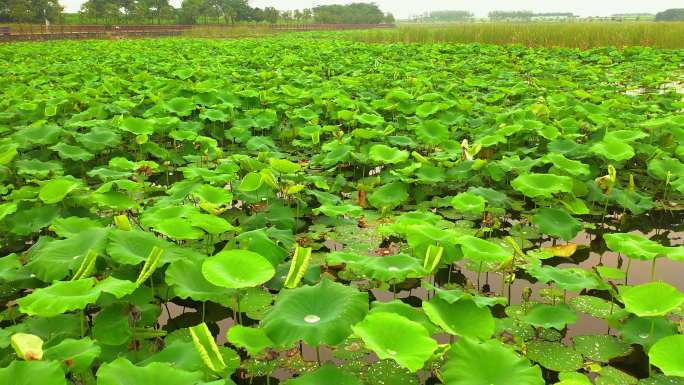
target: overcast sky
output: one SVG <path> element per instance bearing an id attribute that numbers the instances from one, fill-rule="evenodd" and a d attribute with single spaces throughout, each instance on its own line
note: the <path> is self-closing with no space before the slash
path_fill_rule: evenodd
<path id="1" fill-rule="evenodd" d="M 568 1 L 546 0 L 479 0 L 475 2 L 459 0 L 376 0 L 375 3 L 379 5 L 384 11 L 393 13 L 397 18 L 406 18 L 411 15 L 437 10 L 470 10 L 480 17 L 486 16 L 489 11 L 496 10 L 531 10 L 537 12 L 572 12 L 581 16 L 607 16 L 617 13 L 656 13 L 665 9 L 684 7 L 684 0 L 576 0 Z M 365 0 L 251 0 L 250 5 L 259 7 L 272 6 L 282 10 L 309 8 L 315 5 L 360 2 Z M 59 0 L 69 13 L 78 10 L 83 0 Z M 183 0 L 170 0 L 173 5 L 178 7 Z"/>

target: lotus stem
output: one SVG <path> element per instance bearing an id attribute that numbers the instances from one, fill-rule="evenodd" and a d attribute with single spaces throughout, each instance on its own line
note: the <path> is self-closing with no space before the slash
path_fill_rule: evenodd
<path id="1" fill-rule="evenodd" d="M 202 302 L 202 323 L 206 322 L 205 321 L 206 306 L 206 302 Z"/>
<path id="2" fill-rule="evenodd" d="M 319 367 L 321 366 L 320 349 L 319 345 L 318 347 L 317 345 L 315 349 L 316 351 L 316 355 L 317 363 Z"/>
<path id="3" fill-rule="evenodd" d="M 80 330 L 81 338 L 82 340 L 85 336 L 85 310 L 82 309 L 80 312 L 79 318 Z"/>
<path id="4" fill-rule="evenodd" d="M 654 281 L 656 277 L 656 266 L 657 258 L 653 258 L 651 266 L 651 281 Z"/>
<path id="5" fill-rule="evenodd" d="M 481 261 L 478 268 L 477 279 L 477 287 L 478 293 L 480 290 L 480 279 L 482 268 L 482 266 L 483 262 Z"/>
<path id="6" fill-rule="evenodd" d="M 632 262 L 631 258 L 628 258 L 628 261 L 625 273 L 626 273 L 625 281 L 625 285 L 629 284 L 628 283 L 629 274 L 631 266 L 631 262 Z"/>

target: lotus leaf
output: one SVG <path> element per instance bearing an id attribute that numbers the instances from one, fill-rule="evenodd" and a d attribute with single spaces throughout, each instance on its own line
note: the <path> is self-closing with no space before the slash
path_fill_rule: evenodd
<path id="1" fill-rule="evenodd" d="M 252 287 L 259 285 L 271 279 L 275 274 L 275 270 L 269 260 L 257 253 L 245 250 L 231 250 L 227 251 L 223 251 L 205 260 L 202 265 L 202 273 L 209 283 L 214 285 L 234 289 Z"/>
<path id="2" fill-rule="evenodd" d="M 540 197 L 549 198 L 554 194 L 562 192 L 567 193 L 572 193 L 573 185 L 572 178 L 565 176 L 561 176 L 550 174 L 539 174 L 532 173 L 520 175 L 511 182 L 511 186 L 516 190 L 522 193 L 527 197 L 536 198 Z"/>
<path id="3" fill-rule="evenodd" d="M 648 353 L 651 364 L 661 369 L 664 374 L 668 376 L 684 377 L 684 335 L 677 335 L 666 337 L 661 339 L 652 346 Z"/>
<path id="4" fill-rule="evenodd" d="M 468 299 L 464 299 L 451 303 L 437 297 L 429 301 L 425 301 L 422 305 L 425 312 L 432 322 L 439 326 L 449 334 L 485 340 L 491 337 L 495 329 L 494 319 L 488 307 L 479 307 L 472 301 Z"/>
<path id="5" fill-rule="evenodd" d="M 532 222 L 539 227 L 543 233 L 568 241 L 572 240 L 582 228 L 581 222 L 577 220 L 563 210 L 551 208 L 540 208 L 532 218 Z"/>
<path id="6" fill-rule="evenodd" d="M 652 282 L 635 286 L 626 286 L 620 287 L 620 296 L 625 306 L 625 310 L 640 317 L 648 317 L 663 316 L 680 307 L 684 302 L 684 295 L 674 287 L 664 282 Z"/>
<path id="7" fill-rule="evenodd" d="M 353 375 L 337 368 L 332 363 L 328 363 L 315 371 L 304 375 L 298 378 L 289 380 L 283 383 L 286 385 L 312 385 L 329 384 L 333 383 L 337 385 L 361 385 L 361 382 Z"/>

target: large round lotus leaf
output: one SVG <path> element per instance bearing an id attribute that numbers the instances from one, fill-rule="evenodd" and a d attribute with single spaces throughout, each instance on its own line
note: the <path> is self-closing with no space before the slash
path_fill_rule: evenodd
<path id="1" fill-rule="evenodd" d="M 228 251 L 223 251 L 205 260 L 202 265 L 202 273 L 209 282 L 215 285 L 228 288 L 240 288 L 253 287 L 264 283 L 271 279 L 275 274 L 275 269 L 269 260 L 257 253 L 245 250 L 230 250 Z"/>
<path id="2" fill-rule="evenodd" d="M 510 348 L 506 346 L 499 341 L 494 339 L 483 342 L 479 342 L 466 338 L 461 338 L 448 353 L 448 360 L 442 371 L 445 385 L 545 385 L 539 366 L 531 366 L 528 360 L 520 356 Z"/>
<path id="3" fill-rule="evenodd" d="M 17 300 L 19 306 L 19 310 L 25 314 L 43 317 L 52 317 L 68 311 L 84 309 L 88 304 L 96 302 L 102 292 L 93 288 L 95 281 L 94 277 L 85 279 L 70 281 L 55 281 L 51 286 L 37 289 L 30 294 Z"/>
<path id="4" fill-rule="evenodd" d="M 416 115 L 422 118 L 424 118 L 436 113 L 440 110 L 440 106 L 438 103 L 432 102 L 424 102 L 416 108 Z"/>
<path id="5" fill-rule="evenodd" d="M 249 354 L 253 356 L 258 354 L 264 350 L 273 346 L 273 342 L 267 337 L 263 329 L 247 327 L 240 325 L 233 325 L 228 331 L 227 336 L 227 340 L 236 346 L 245 349 Z"/>
<path id="6" fill-rule="evenodd" d="M 362 274 L 374 280 L 385 282 L 390 282 L 395 283 L 403 281 L 407 278 L 412 277 L 419 277 L 425 274 L 422 264 L 419 260 L 405 254 L 399 254 L 395 255 L 382 257 L 370 257 L 365 260 L 360 267 Z"/>
<path id="7" fill-rule="evenodd" d="M 45 204 L 53 204 L 62 201 L 68 194 L 79 186 L 78 181 L 71 179 L 61 178 L 51 180 L 42 186 L 39 193 L 39 197 Z"/>
<path id="8" fill-rule="evenodd" d="M 24 360 L 41 360 L 43 357 L 43 345 L 44 341 L 39 337 L 35 335 L 26 333 L 14 333 L 9 340 L 18 357 Z"/>
<path id="9" fill-rule="evenodd" d="M 546 154 L 543 159 L 548 162 L 550 162 L 558 169 L 572 176 L 587 176 L 590 174 L 590 170 L 589 166 L 579 161 L 573 160 L 566 158 L 563 154 L 551 152 Z"/>
<path id="10" fill-rule="evenodd" d="M 579 295 L 581 296 L 574 297 L 569 301 L 572 308 L 579 312 L 590 315 L 596 318 L 605 319 L 609 317 L 613 312 L 617 310 L 615 305 L 611 302 L 601 298 L 587 295 Z"/>
<path id="11" fill-rule="evenodd" d="M 486 200 L 482 197 L 471 192 L 464 192 L 466 193 L 461 193 L 454 197 L 451 201 L 451 205 L 458 211 L 466 214 L 477 215 L 481 214 L 485 210 L 485 206 Z"/>
<path id="12" fill-rule="evenodd" d="M 383 117 L 379 115 L 375 114 L 363 113 L 364 114 L 360 114 L 355 117 L 357 121 L 363 124 L 365 124 L 373 126 L 377 126 L 383 124 L 385 121 Z"/>
<path id="13" fill-rule="evenodd" d="M 527 272 L 539 281 L 544 283 L 553 282 L 558 289 L 573 291 L 578 291 L 594 289 L 600 285 L 600 281 L 589 271 L 579 268 L 560 268 L 549 266 L 533 266 L 527 269 Z"/>
<path id="14" fill-rule="evenodd" d="M 4 368 L 0 368 L 0 384 L 7 385 L 67 385 L 65 375 L 58 361 L 12 361 L 10 365 Z"/>
<path id="15" fill-rule="evenodd" d="M 653 344 L 665 337 L 677 334 L 678 330 L 676 324 L 664 317 L 655 317 L 643 318 L 632 316 L 617 327 L 623 340 L 628 343 L 633 344 L 638 344 L 644 347 L 644 351 L 648 351 Z"/>
<path id="16" fill-rule="evenodd" d="M 157 385 L 178 385 L 199 384 L 204 377 L 204 373 L 199 371 L 195 372 L 189 372 L 178 369 L 169 364 L 155 362 L 143 367 L 137 366 L 133 364 L 125 358 L 117 358 L 116 360 L 102 365 L 97 372 L 97 385 L 129 385 L 134 384 Z"/>
<path id="17" fill-rule="evenodd" d="M 432 355 L 438 346 L 437 342 L 429 336 L 428 330 L 418 323 L 396 314 L 383 312 L 370 314 L 361 322 L 352 327 L 355 334 L 363 340 L 367 348 L 373 351 L 381 359 L 392 359 L 402 366 L 414 372 L 422 368 L 426 362 Z"/>
<path id="18" fill-rule="evenodd" d="M 614 161 L 619 162 L 631 159 L 635 154 L 634 149 L 629 144 L 615 140 L 604 140 L 593 145 L 590 149 L 593 153 L 597 154 L 607 159 Z"/>
<path id="19" fill-rule="evenodd" d="M 211 301 L 222 304 L 225 306 L 231 306 L 234 302 L 230 291 L 225 288 L 212 284 L 206 279 L 202 273 L 202 261 L 186 259 L 173 262 L 167 269 L 165 281 L 171 288 L 176 296 L 185 299 L 190 298 L 196 301 Z"/>
<path id="20" fill-rule="evenodd" d="M 530 173 L 517 176 L 511 183 L 512 187 L 526 196 L 531 198 L 542 197 L 551 198 L 553 194 L 562 192 L 567 193 L 572 193 L 573 183 L 572 178 L 565 176 L 561 176 L 550 174 L 542 174 Z"/>
<path id="21" fill-rule="evenodd" d="M 64 143 L 59 143 L 49 148 L 57 152 L 60 158 L 65 159 L 69 159 L 75 161 L 87 161 L 93 159 L 95 155 L 87 151 L 80 147 L 66 144 Z"/>
<path id="22" fill-rule="evenodd" d="M 532 341 L 527 344 L 527 357 L 531 360 L 538 363 L 545 368 L 555 371 L 574 371 L 582 367 L 583 363 L 583 359 L 581 354 L 569 347 L 557 342 L 543 341 Z"/>
<path id="23" fill-rule="evenodd" d="M 60 343 L 45 350 L 45 358 L 48 360 L 54 360 L 62 362 L 71 372 L 77 373 L 89 369 L 92 363 L 100 354 L 101 348 L 97 345 L 87 336 L 81 339 L 63 339 Z"/>
<path id="24" fill-rule="evenodd" d="M 409 198 L 406 185 L 400 182 L 394 182 L 385 185 L 377 189 L 371 194 L 368 197 L 368 201 L 375 207 L 380 209 L 385 208 L 392 209 L 400 205 Z"/>
<path id="25" fill-rule="evenodd" d="M 139 230 L 130 230 L 128 231 L 115 229 L 110 231 L 106 250 L 108 255 L 117 263 L 131 265 L 137 265 L 143 262 L 147 259 L 154 248 L 158 247 L 166 250 L 171 244 L 157 237 L 152 233 Z M 169 262 L 165 260 L 166 252 L 162 256 L 162 262 Z"/>
<path id="26" fill-rule="evenodd" d="M 634 377 L 622 371 L 611 366 L 602 366 L 599 372 L 599 377 L 595 377 L 595 385 L 631 385 L 636 384 L 638 380 Z"/>
<path id="27" fill-rule="evenodd" d="M 650 282 L 641 285 L 633 286 L 624 286 L 620 287 L 620 295 L 627 311 L 635 314 L 641 317 L 652 317 L 663 316 L 676 309 L 684 303 L 684 294 L 671 285 L 664 282 Z"/>
<path id="28" fill-rule="evenodd" d="M 638 385 L 684 385 L 684 379 L 679 377 L 672 377 L 666 376 L 660 373 L 657 373 L 648 378 L 642 379 L 638 382 Z"/>
<path id="29" fill-rule="evenodd" d="M 543 233 L 569 241 L 573 239 L 582 228 L 582 223 L 574 218 L 563 210 L 552 208 L 540 208 L 532 218 L 532 223 L 538 226 Z"/>
<path id="30" fill-rule="evenodd" d="M 233 196 L 231 192 L 223 188 L 216 187 L 209 185 L 205 184 L 197 187 L 193 190 L 192 194 L 200 198 L 204 201 L 208 202 L 215 205 L 225 205 L 231 202 L 233 198 Z"/>
<path id="31" fill-rule="evenodd" d="M 291 379 L 283 383 L 283 385 L 322 385 L 326 384 L 345 385 L 361 385 L 361 382 L 352 374 L 337 368 L 332 363 L 328 363 L 311 373 L 305 374 L 295 379 Z"/>
<path id="32" fill-rule="evenodd" d="M 189 220 L 191 225 L 195 227 L 200 228 L 209 234 L 222 234 L 231 231 L 235 231 L 238 229 L 232 225 L 226 220 L 224 218 L 208 214 L 199 213 L 194 213 L 189 215 L 187 219 Z"/>
<path id="33" fill-rule="evenodd" d="M 449 139 L 449 132 L 448 127 L 437 120 L 428 120 L 420 123 L 415 129 L 418 140 L 425 144 L 436 146 L 441 144 L 445 141 Z"/>
<path id="34" fill-rule="evenodd" d="M 271 159 L 270 162 L 271 168 L 281 173 L 286 174 L 291 174 L 295 173 L 301 169 L 301 165 L 293 162 L 286 159 Z"/>
<path id="35" fill-rule="evenodd" d="M 154 226 L 154 230 L 173 239 L 180 240 L 195 240 L 200 238 L 203 236 L 203 232 L 197 228 L 193 227 L 188 220 L 180 218 L 171 218 L 169 219 L 164 219 L 160 221 Z"/>
<path id="36" fill-rule="evenodd" d="M 566 325 L 574 323 L 577 321 L 577 314 L 568 306 L 564 304 L 555 305 L 541 304 L 535 304 L 523 317 L 524 321 L 536 327 L 550 328 L 554 328 L 561 331 Z"/>
<path id="37" fill-rule="evenodd" d="M 284 347 L 290 346 L 299 340 L 303 340 L 311 346 L 326 344 L 332 346 L 340 343 L 351 334 L 351 326 L 363 319 L 368 310 L 368 294 L 359 292 L 355 287 L 347 286 L 325 279 L 314 286 L 304 286 L 294 289 L 287 289 L 280 292 L 273 307 L 263 320 L 262 325 L 268 337 L 279 346 Z"/>
<path id="38" fill-rule="evenodd" d="M 581 353 L 586 357 L 594 361 L 601 362 L 607 362 L 614 358 L 628 355 L 632 350 L 630 345 L 620 340 L 616 337 L 611 335 L 588 335 L 584 336 L 575 336 L 573 339 L 575 350 Z"/>
<path id="39" fill-rule="evenodd" d="M 400 163 L 408 159 L 409 155 L 408 151 L 401 150 L 399 149 L 382 144 L 378 144 L 372 146 L 369 151 L 369 155 L 370 159 L 376 162 L 388 164 Z"/>
<path id="40" fill-rule="evenodd" d="M 165 102 L 164 106 L 167 111 L 172 112 L 181 117 L 185 116 L 189 116 L 195 110 L 196 106 L 194 102 L 190 98 L 177 97 Z"/>
<path id="41" fill-rule="evenodd" d="M 659 368 L 666 376 L 684 377 L 684 335 L 676 335 L 663 338 L 654 344 L 648 353 L 651 364 Z"/>
<path id="42" fill-rule="evenodd" d="M 426 314 L 432 322 L 439 326 L 447 333 L 463 337 L 479 338 L 484 340 L 490 338 L 494 332 L 495 326 L 495 322 L 488 307 L 479 307 L 471 300 L 465 299 L 450 303 L 438 297 L 434 297 L 429 301 L 423 301 L 422 306 Z"/>
<path id="43" fill-rule="evenodd" d="M 512 258 L 513 254 L 495 243 L 472 236 L 461 236 L 456 242 L 460 244 L 464 256 L 474 262 L 493 263 L 502 263 Z"/>
<path id="44" fill-rule="evenodd" d="M 221 122 L 227 122 L 229 119 L 229 115 L 224 112 L 220 110 L 212 109 L 207 109 L 203 111 L 202 111 L 199 116 L 201 119 L 205 119 L 214 122 L 220 121 Z"/>
<path id="45" fill-rule="evenodd" d="M 370 313 L 375 313 L 382 312 L 398 314 L 412 321 L 417 322 L 424 326 L 429 331 L 430 335 L 434 334 L 439 328 L 434 325 L 422 310 L 405 303 L 397 299 L 390 302 L 373 302 Z"/>
<path id="46" fill-rule="evenodd" d="M 135 117 L 127 117 L 122 119 L 119 126 L 122 130 L 127 131 L 136 135 L 150 135 L 154 133 L 154 127 L 151 121 Z"/>
<path id="47" fill-rule="evenodd" d="M 400 366 L 399 364 L 392 360 L 381 360 L 370 365 L 366 366 L 366 370 L 364 374 L 364 383 L 368 385 L 418 385 L 421 383 L 417 374 L 410 371 Z"/>
<path id="48" fill-rule="evenodd" d="M 556 383 L 556 385 L 593 385 L 590 379 L 584 374 L 576 372 L 563 372 L 559 374 L 559 378 L 560 382 Z"/>
<path id="49" fill-rule="evenodd" d="M 634 233 L 614 233 L 602 235 L 609 249 L 621 253 L 631 258 L 643 260 L 649 260 L 664 255 L 668 252 L 667 248 L 654 241 L 647 238 L 640 234 Z"/>
<path id="50" fill-rule="evenodd" d="M 684 262 L 684 246 L 679 246 L 675 247 L 667 247 L 665 253 L 666 257 L 669 259 L 676 261 Z"/>
<path id="51" fill-rule="evenodd" d="M 250 192 L 255 191 L 260 188 L 263 183 L 263 179 L 261 174 L 255 172 L 251 172 L 246 174 L 237 189 L 244 192 Z"/>

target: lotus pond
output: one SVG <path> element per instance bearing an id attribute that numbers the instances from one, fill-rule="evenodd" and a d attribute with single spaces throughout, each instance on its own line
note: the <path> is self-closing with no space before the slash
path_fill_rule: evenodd
<path id="1" fill-rule="evenodd" d="M 468 45 L 377 45 L 324 38 L 284 36 L 259 40 L 157 40 L 26 43 L 0 46 L 0 303 L 0 383 L 12 385 L 239 384 L 403 385 L 422 384 L 473 385 L 684 385 L 684 247 L 682 241 L 684 198 L 684 100 L 676 88 L 683 76 L 684 51 L 643 48 L 578 50 Z"/>

